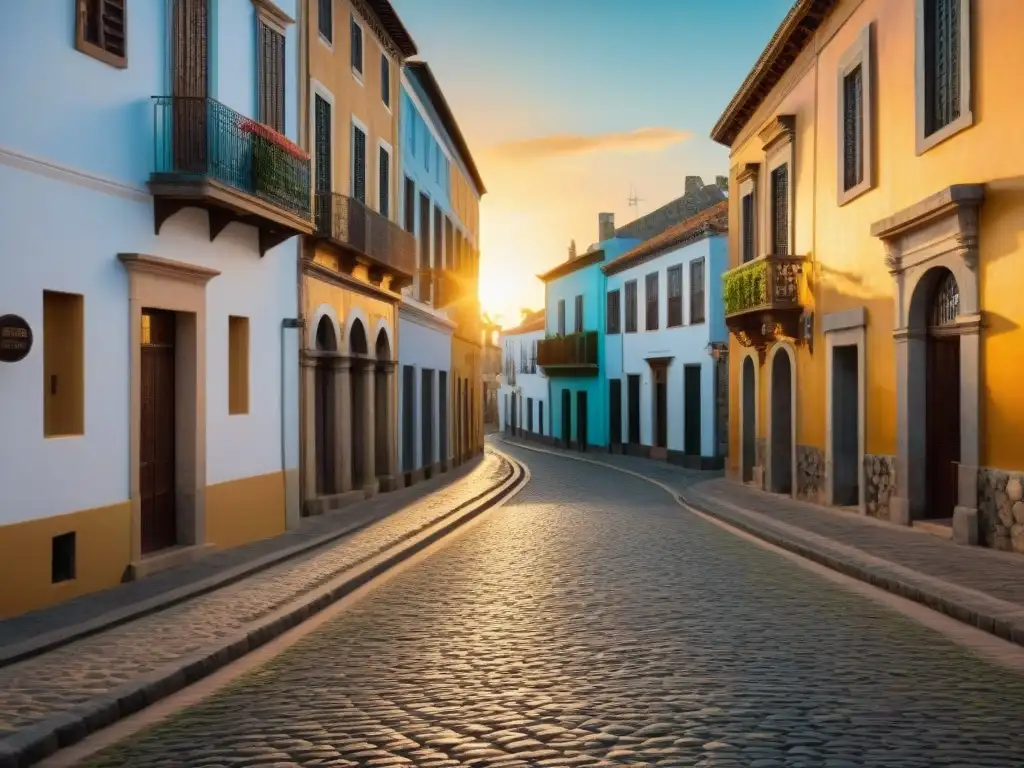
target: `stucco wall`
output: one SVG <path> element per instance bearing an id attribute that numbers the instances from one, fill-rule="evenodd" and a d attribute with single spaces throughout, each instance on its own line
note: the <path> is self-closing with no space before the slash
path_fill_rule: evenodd
<path id="1" fill-rule="evenodd" d="M 435 460 L 440 460 L 440 429 L 438 400 L 439 388 L 439 371 L 449 371 L 451 358 L 451 330 L 438 328 L 404 306 L 399 307 L 399 368 L 396 374 L 398 378 L 398 404 L 399 408 L 398 429 L 399 461 L 402 469 L 406 471 L 423 466 L 423 457 L 421 433 L 422 371 L 428 369 L 434 370 L 433 397 L 432 401 L 433 453 Z M 404 375 L 404 366 L 414 366 L 414 429 L 412 435 L 406 434 L 403 415 L 405 382 Z M 406 440 L 412 440 L 414 449 L 414 467 L 404 466 L 404 447 Z M 449 398 L 448 413 L 451 414 L 451 402 Z"/>
<path id="2" fill-rule="evenodd" d="M 526 411 L 529 399 L 533 398 L 533 431 L 540 433 L 540 403 L 544 403 L 543 428 L 543 435 L 550 435 L 550 415 L 547 403 L 549 379 L 543 375 L 538 366 L 537 373 L 522 373 L 518 371 L 521 360 L 520 349 L 525 347 L 528 361 L 535 343 L 544 338 L 544 331 L 539 330 L 533 332 L 511 335 L 502 335 L 500 343 L 503 357 L 502 372 L 506 356 L 514 363 L 517 369 L 514 386 L 508 383 L 503 372 L 498 398 L 499 428 L 506 429 L 506 415 L 511 418 L 511 399 L 514 394 L 522 397 L 522 407 L 517 413 L 518 426 L 526 431 L 529 423 Z M 509 398 L 508 413 L 506 413 L 506 394 Z"/>

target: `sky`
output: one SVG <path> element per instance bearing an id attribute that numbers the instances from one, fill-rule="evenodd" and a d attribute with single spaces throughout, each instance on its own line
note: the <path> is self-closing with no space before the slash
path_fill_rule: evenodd
<path id="1" fill-rule="evenodd" d="M 598 212 L 613 212 L 619 226 L 682 195 L 686 175 L 700 175 L 707 184 L 728 173 L 728 150 L 709 139 L 710 131 L 791 6 L 793 0 L 407 0 L 391 0 L 420 49 L 419 58 L 429 62 L 455 114 L 488 190 L 481 202 L 480 295 L 483 309 L 508 328 L 518 323 L 521 309 L 543 307 L 543 284 L 535 277 L 566 258 L 571 239 L 581 252 L 598 239 Z M 636 209 L 626 203 L 632 187 L 640 200 Z"/>

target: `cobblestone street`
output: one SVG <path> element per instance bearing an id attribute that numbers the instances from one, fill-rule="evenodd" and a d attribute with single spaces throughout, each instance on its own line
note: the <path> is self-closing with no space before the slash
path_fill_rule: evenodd
<path id="1" fill-rule="evenodd" d="M 636 478 L 563 458 L 501 446 L 530 467 L 532 481 L 512 501 L 272 660 L 196 706 L 93 757 L 88 766 L 425 766 L 592 766 L 637 765 L 767 768 L 799 766 L 898 768 L 1017 766 L 1024 764 L 1024 681 L 895 612 L 827 582 L 784 559 L 683 510 L 666 493 Z"/>

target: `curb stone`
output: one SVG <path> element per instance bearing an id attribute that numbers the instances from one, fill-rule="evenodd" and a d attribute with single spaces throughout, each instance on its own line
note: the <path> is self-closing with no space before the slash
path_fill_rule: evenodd
<path id="1" fill-rule="evenodd" d="M 355 534 L 389 516 L 383 515 L 353 522 L 342 527 L 275 552 L 270 553 L 196 581 L 107 612 L 93 618 L 42 634 L 24 641 L 0 647 L 0 668 L 20 662 L 82 639 L 169 608 L 188 600 L 230 585 L 258 572 L 262 571 L 342 538 Z M 438 486 L 437 491 L 464 478 L 481 462 L 477 460 L 462 465 L 449 476 L 449 482 Z M 478 496 L 464 503 L 472 503 Z"/>
<path id="2" fill-rule="evenodd" d="M 374 557 L 382 559 L 371 565 L 357 565 L 321 587 L 297 598 L 232 636 L 225 638 L 216 645 L 199 651 L 124 684 L 73 709 L 56 714 L 14 733 L 0 741 L 0 768 L 25 768 L 117 721 L 123 719 L 192 684 L 265 644 L 438 541 L 485 511 L 501 505 L 526 485 L 530 476 L 528 467 L 508 455 L 495 451 L 509 466 L 509 471 L 502 479 L 413 536 L 402 538 Z"/>
<path id="3" fill-rule="evenodd" d="M 897 568 L 913 573 L 910 568 L 894 563 L 871 565 L 816 548 L 764 525 L 759 525 L 711 508 L 684 491 L 680 492 L 661 482 L 640 473 L 599 460 L 574 456 L 524 444 L 499 437 L 499 441 L 518 448 L 599 466 L 634 476 L 658 486 L 673 496 L 678 503 L 767 542 L 843 574 L 915 602 L 1016 645 L 1024 646 L 1024 607 L 986 596 L 989 607 L 979 605 L 975 602 L 951 597 L 930 585 L 918 583 L 892 571 Z M 938 580 L 921 574 L 921 580 Z M 950 583 L 954 590 L 967 590 Z"/>

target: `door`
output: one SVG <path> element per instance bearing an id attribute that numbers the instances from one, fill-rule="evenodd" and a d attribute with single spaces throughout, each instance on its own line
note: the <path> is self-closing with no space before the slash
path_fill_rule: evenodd
<path id="1" fill-rule="evenodd" d="M 691 456 L 701 456 L 701 367 L 692 365 L 684 366 L 684 453 Z"/>
<path id="2" fill-rule="evenodd" d="M 654 411 L 654 442 L 654 446 L 663 448 L 667 447 L 667 367 L 663 365 L 652 367 L 652 374 L 654 393 L 653 403 Z"/>
<path id="3" fill-rule="evenodd" d="M 316 475 L 318 495 L 330 495 L 336 492 L 334 485 L 334 422 L 335 418 L 333 374 L 325 361 L 315 367 L 315 403 L 316 425 L 315 433 L 316 447 Z"/>
<path id="4" fill-rule="evenodd" d="M 858 424 L 859 420 L 858 373 L 858 347 L 853 345 L 835 347 L 833 351 L 832 368 L 832 412 L 831 416 L 832 438 L 832 504 L 844 506 L 859 504 L 859 480 L 860 472 Z"/>
<path id="5" fill-rule="evenodd" d="M 935 519 L 952 519 L 958 491 L 957 475 L 960 456 L 960 348 L 958 336 L 933 336 L 928 339 L 926 398 L 926 471 L 927 497 L 926 516 Z"/>
<path id="6" fill-rule="evenodd" d="M 449 454 L 449 425 L 448 402 L 448 373 L 445 371 L 438 371 L 438 423 L 439 433 L 440 455 L 441 460 L 447 462 Z"/>
<path id="7" fill-rule="evenodd" d="M 208 169 L 207 147 L 208 43 L 208 0 L 174 0 L 172 27 L 173 31 L 172 50 L 173 139 L 173 171 L 205 174 Z"/>
<path id="8" fill-rule="evenodd" d="M 415 468 L 415 369 L 412 365 L 404 365 L 402 373 L 402 430 L 403 438 L 402 443 L 403 471 L 409 472 Z"/>
<path id="9" fill-rule="evenodd" d="M 538 405 L 538 432 L 541 437 L 545 434 L 544 425 L 544 402 L 539 400 Z"/>
<path id="10" fill-rule="evenodd" d="M 139 471 L 141 514 L 141 546 L 143 555 L 173 546 L 177 543 L 176 519 L 175 416 L 175 316 L 173 312 L 144 309 L 142 315 L 140 442 Z"/>
<path id="11" fill-rule="evenodd" d="M 772 368 L 771 421 L 770 439 L 771 451 L 770 463 L 771 481 L 771 490 L 777 493 L 792 494 L 792 452 L 793 448 L 792 405 L 792 367 L 789 356 L 781 350 L 774 357 Z"/>
<path id="12" fill-rule="evenodd" d="M 562 426 L 561 431 L 561 438 L 565 447 L 571 447 L 572 443 L 572 430 L 571 426 L 572 422 L 571 408 L 572 408 L 571 392 L 568 390 L 562 390 L 561 422 Z"/>
<path id="13" fill-rule="evenodd" d="M 577 402 L 577 437 L 578 449 L 582 451 L 586 451 L 588 446 L 587 423 L 587 393 L 584 391 L 578 391 L 576 396 Z"/>
<path id="14" fill-rule="evenodd" d="M 755 441 L 756 413 L 755 370 L 753 360 L 748 357 L 743 360 L 741 395 L 743 404 L 741 430 L 742 448 L 742 482 L 749 482 L 753 480 L 753 469 L 756 459 L 756 445 Z"/>
<path id="15" fill-rule="evenodd" d="M 533 410 L 533 398 L 527 398 L 526 408 L 527 418 L 527 433 L 532 435 L 534 431 Z"/>
<path id="16" fill-rule="evenodd" d="M 510 423 L 512 436 L 516 436 L 518 424 L 517 417 L 517 411 L 518 395 L 513 393 L 511 401 L 511 421 Z"/>
<path id="17" fill-rule="evenodd" d="M 421 369 L 421 412 L 420 416 L 421 424 L 421 454 L 423 467 L 430 467 L 434 464 L 433 435 L 433 407 L 434 403 L 433 394 L 433 369 Z"/>
<path id="18" fill-rule="evenodd" d="M 628 442 L 635 445 L 640 445 L 640 375 L 636 374 L 631 374 L 627 376 L 628 398 Z"/>
<path id="19" fill-rule="evenodd" d="M 609 380 L 609 412 L 610 440 L 611 444 L 616 445 L 621 444 L 622 440 L 622 404 L 621 379 L 616 379 Z"/>

